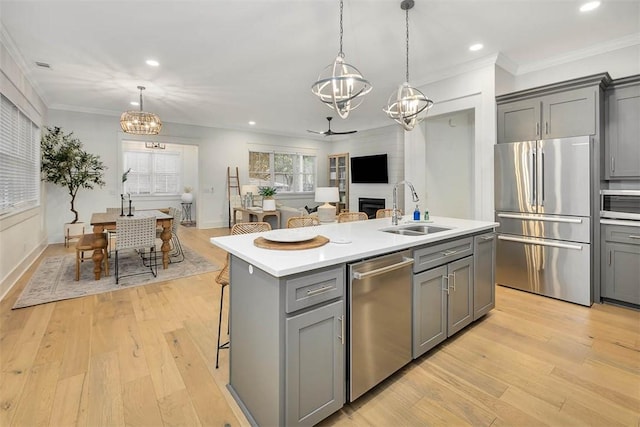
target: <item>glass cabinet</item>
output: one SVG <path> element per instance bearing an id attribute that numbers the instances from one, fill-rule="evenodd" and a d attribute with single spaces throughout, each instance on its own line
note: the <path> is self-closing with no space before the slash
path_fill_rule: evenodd
<path id="1" fill-rule="evenodd" d="M 337 213 L 349 210 L 349 157 L 348 153 L 344 153 L 340 154 L 333 154 L 328 156 L 329 164 L 329 186 L 334 187 L 338 187 L 339 190 L 340 200 L 337 204 Z"/>

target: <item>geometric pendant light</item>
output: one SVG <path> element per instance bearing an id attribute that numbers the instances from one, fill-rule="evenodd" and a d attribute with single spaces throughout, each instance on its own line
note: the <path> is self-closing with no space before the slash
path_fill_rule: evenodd
<path id="1" fill-rule="evenodd" d="M 146 88 L 142 86 L 137 87 L 140 91 L 140 99 L 139 103 L 140 109 L 139 111 L 126 111 L 121 115 L 120 122 L 122 130 L 127 133 L 139 135 L 156 135 L 161 131 L 162 123 L 158 115 L 146 112 L 143 111 L 143 106 L 142 91 Z"/>
<path id="2" fill-rule="evenodd" d="M 322 102 L 330 108 L 334 109 L 342 119 L 346 119 L 351 111 L 359 106 L 363 100 L 363 96 L 370 92 L 372 88 L 371 84 L 364 78 L 356 67 L 344 61 L 344 53 L 342 49 L 343 25 L 342 17 L 343 13 L 343 1 L 340 0 L 340 21 L 339 52 L 334 62 L 326 67 L 312 86 L 312 93 L 319 97 Z"/>
<path id="3" fill-rule="evenodd" d="M 427 110 L 433 106 L 433 101 L 427 97 L 420 91 L 409 84 L 409 33 L 408 12 L 414 5 L 414 0 L 402 0 L 400 9 L 405 10 L 406 18 L 406 81 L 399 86 L 398 90 L 390 95 L 387 106 L 382 110 L 392 119 L 401 125 L 405 130 L 410 131 L 421 121 L 425 118 Z M 421 115 L 424 111 L 426 113 Z"/>

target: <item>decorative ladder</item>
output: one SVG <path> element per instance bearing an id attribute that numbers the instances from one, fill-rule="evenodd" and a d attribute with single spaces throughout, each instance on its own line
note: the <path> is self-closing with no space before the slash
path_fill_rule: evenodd
<path id="1" fill-rule="evenodd" d="M 231 168 L 227 166 L 227 179 L 228 201 L 228 220 L 229 228 L 233 227 L 232 226 L 232 212 L 231 199 L 232 191 L 235 195 L 236 191 L 238 196 L 241 196 L 240 190 L 240 186 L 238 168 L 236 165 L 235 170 L 235 175 L 231 175 Z M 235 191 L 231 190 L 235 188 Z"/>

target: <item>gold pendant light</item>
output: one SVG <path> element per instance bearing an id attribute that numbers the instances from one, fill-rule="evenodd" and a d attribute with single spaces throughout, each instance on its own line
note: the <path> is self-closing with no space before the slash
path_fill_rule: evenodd
<path id="1" fill-rule="evenodd" d="M 402 126 L 406 131 L 412 131 L 416 124 L 423 120 L 426 116 L 426 111 L 433 106 L 433 101 L 427 97 L 420 91 L 409 84 L 409 33 L 408 12 L 414 5 L 414 0 L 402 0 L 400 9 L 405 10 L 406 18 L 406 81 L 400 85 L 397 91 L 390 95 L 387 106 L 383 109 L 388 116 Z M 421 115 L 423 111 L 425 114 Z"/>
<path id="2" fill-rule="evenodd" d="M 143 86 L 136 87 L 140 90 L 140 99 L 139 103 L 140 109 L 139 111 L 126 111 L 121 115 L 120 122 L 122 130 L 127 133 L 139 135 L 158 135 L 162 127 L 162 123 L 158 115 L 143 111 L 143 105 L 142 92 L 146 88 Z"/>

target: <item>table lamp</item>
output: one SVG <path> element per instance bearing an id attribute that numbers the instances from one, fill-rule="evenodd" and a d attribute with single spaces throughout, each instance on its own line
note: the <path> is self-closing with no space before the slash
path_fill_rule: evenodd
<path id="1" fill-rule="evenodd" d="M 335 220 L 336 214 L 336 207 L 328 203 L 331 202 L 339 202 L 339 192 L 337 187 L 316 187 L 315 194 L 315 202 L 324 202 L 324 205 L 319 206 L 317 210 L 318 218 L 320 222 L 331 222 Z"/>

